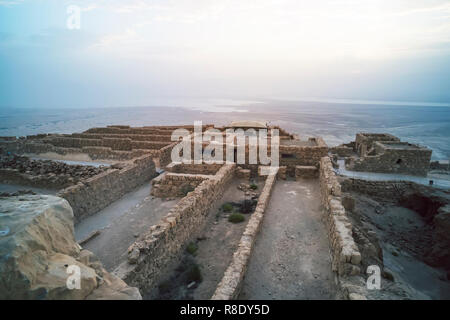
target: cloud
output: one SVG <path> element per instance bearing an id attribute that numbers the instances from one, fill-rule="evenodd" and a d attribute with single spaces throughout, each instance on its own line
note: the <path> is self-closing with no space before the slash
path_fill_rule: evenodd
<path id="1" fill-rule="evenodd" d="M 83 12 L 88 12 L 94 10 L 98 8 L 98 6 L 94 4 L 95 5 L 89 5 L 86 7 L 82 7 L 81 10 Z"/>
<path id="2" fill-rule="evenodd" d="M 437 12 L 437 13 L 441 14 L 450 12 L 450 2 L 446 2 L 444 3 L 431 5 L 427 6 L 423 6 L 415 8 L 403 10 L 394 13 L 391 15 L 398 16 L 404 16 L 418 14 Z"/>
<path id="3" fill-rule="evenodd" d="M 24 0 L 4 0 L 6 1 L 1 0 L 0 2 L 0 6 L 11 6 L 20 4 L 24 2 Z"/>

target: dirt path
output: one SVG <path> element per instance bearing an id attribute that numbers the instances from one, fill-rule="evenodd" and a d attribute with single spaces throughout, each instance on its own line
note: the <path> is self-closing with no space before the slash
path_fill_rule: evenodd
<path id="1" fill-rule="evenodd" d="M 83 245 L 83 247 L 95 253 L 100 259 L 106 269 L 111 272 L 118 265 L 127 258 L 127 249 L 136 239 L 138 235 L 146 230 L 151 226 L 158 223 L 160 220 L 179 200 L 164 201 L 159 198 L 155 198 L 150 195 L 151 184 L 147 183 L 142 186 L 127 194 L 96 214 L 85 219 L 75 226 L 76 241 L 78 241 L 89 235 L 92 231 L 101 230 L 100 234 Z"/>
<path id="2" fill-rule="evenodd" d="M 320 208 L 320 192 L 317 180 L 307 180 L 299 182 L 279 180 L 276 184 L 259 233 L 245 277 L 242 290 L 239 299 L 335 299 L 334 277 L 332 272 L 326 228 L 321 219 L 322 215 Z"/>

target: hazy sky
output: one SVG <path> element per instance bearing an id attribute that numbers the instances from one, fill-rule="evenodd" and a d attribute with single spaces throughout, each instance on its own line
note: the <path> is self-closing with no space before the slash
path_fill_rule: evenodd
<path id="1" fill-rule="evenodd" d="M 0 0 L 0 107 L 94 107 L 151 105 L 169 99 L 189 97 L 195 98 L 246 99 L 256 100 L 268 98 L 323 98 L 450 102 L 450 0 L 442 0 L 173 0 L 104 0 L 96 1 L 74 0 Z M 67 29 L 68 5 L 78 5 L 81 9 L 81 30 Z"/>

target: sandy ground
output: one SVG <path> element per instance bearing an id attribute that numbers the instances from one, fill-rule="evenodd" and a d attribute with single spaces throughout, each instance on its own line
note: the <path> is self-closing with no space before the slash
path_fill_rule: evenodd
<path id="1" fill-rule="evenodd" d="M 239 299 L 335 299 L 334 277 L 332 272 L 326 228 L 322 221 L 322 212 L 320 208 L 319 187 L 317 180 L 291 181 L 278 180 L 276 184 L 257 239 L 246 274 L 241 293 Z"/>
<path id="2" fill-rule="evenodd" d="M 235 224 L 228 221 L 228 214 L 220 210 L 221 206 L 227 202 L 239 202 L 246 199 L 244 192 L 237 188 L 239 184 L 243 182 L 247 183 L 249 182 L 241 179 L 233 179 L 225 191 L 223 195 L 214 205 L 208 213 L 208 219 L 202 231 L 196 237 L 193 241 L 197 244 L 198 248 L 193 256 L 185 251 L 181 253 L 181 263 L 165 277 L 160 281 L 169 287 L 165 292 L 158 292 L 157 288 L 146 294 L 143 298 L 150 299 L 210 299 L 215 291 L 218 284 L 221 280 L 226 269 L 229 265 L 251 214 L 244 214 L 245 221 Z M 203 280 L 188 289 L 187 287 L 191 281 L 186 278 L 186 270 L 195 265 L 199 266 Z M 258 186 L 257 193 L 259 193 L 264 185 L 264 181 L 255 181 Z"/>
<path id="3" fill-rule="evenodd" d="M 107 270 L 111 271 L 119 264 L 126 259 L 128 247 L 136 240 L 137 236 L 159 221 L 176 204 L 178 200 L 164 201 L 159 198 L 153 198 L 150 194 L 151 183 L 147 183 L 124 196 L 96 214 L 85 219 L 75 226 L 75 233 L 77 241 L 83 239 L 95 230 L 101 230 L 100 234 L 83 245 L 83 247 L 91 251 L 97 255 Z"/>

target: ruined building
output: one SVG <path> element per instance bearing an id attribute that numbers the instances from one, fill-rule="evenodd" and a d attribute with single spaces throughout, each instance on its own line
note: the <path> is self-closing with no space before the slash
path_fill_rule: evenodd
<path id="1" fill-rule="evenodd" d="M 432 150 L 418 145 L 400 141 L 400 139 L 389 134 L 367 133 L 358 133 L 354 142 L 336 147 L 332 148 L 332 152 L 342 157 L 346 158 L 346 169 L 354 171 L 389 173 L 408 174 L 420 176 L 426 176 L 430 167 L 430 163 Z"/>

